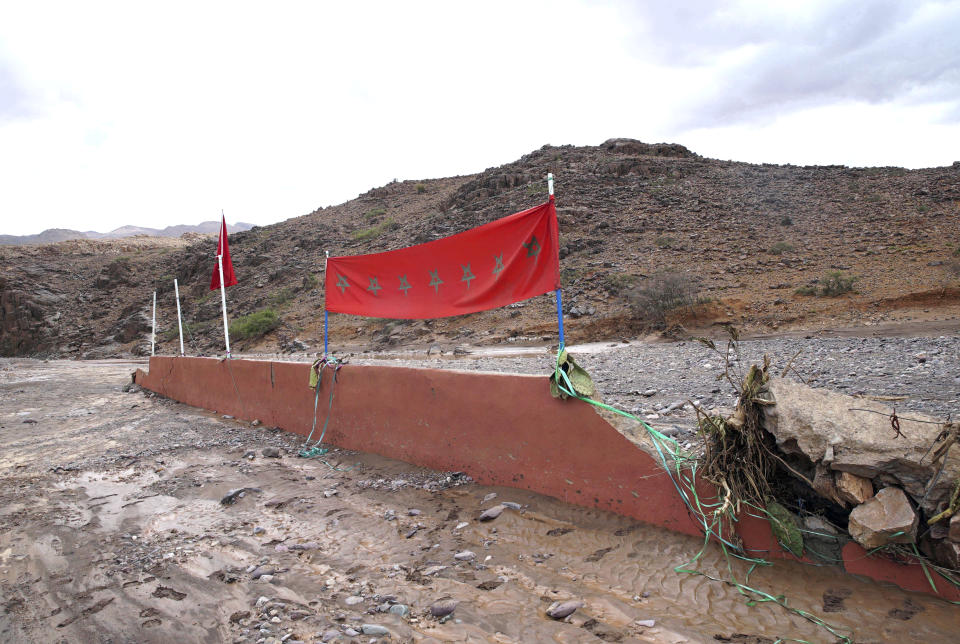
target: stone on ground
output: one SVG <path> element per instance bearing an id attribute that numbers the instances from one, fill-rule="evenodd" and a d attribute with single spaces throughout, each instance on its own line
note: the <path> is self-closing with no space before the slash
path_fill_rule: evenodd
<path id="1" fill-rule="evenodd" d="M 875 496 L 853 509 L 849 517 L 848 529 L 853 539 L 869 550 L 890 543 L 915 543 L 919 519 L 905 493 L 898 488 L 888 487 L 877 492 Z"/>
<path id="2" fill-rule="evenodd" d="M 874 495 L 873 485 L 871 480 L 846 471 L 836 472 L 835 482 L 837 493 L 840 498 L 848 504 L 855 506 L 862 504 Z"/>

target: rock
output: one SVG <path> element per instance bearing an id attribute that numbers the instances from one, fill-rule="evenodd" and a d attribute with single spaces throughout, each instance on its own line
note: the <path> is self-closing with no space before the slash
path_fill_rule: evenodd
<path id="1" fill-rule="evenodd" d="M 650 628 L 655 626 L 655 620 L 650 619 L 646 620 L 635 620 L 635 624 L 642 627 L 646 627 Z"/>
<path id="2" fill-rule="evenodd" d="M 495 519 L 500 516 L 505 508 L 502 504 L 498 504 L 489 508 L 479 515 L 478 519 L 481 521 L 490 521 Z"/>
<path id="3" fill-rule="evenodd" d="M 237 623 L 245 619 L 249 618 L 251 614 L 250 611 L 239 611 L 232 613 L 229 619 L 231 623 Z"/>
<path id="4" fill-rule="evenodd" d="M 340 633 L 338 631 L 331 629 L 324 631 L 321 637 L 321 642 L 325 643 L 330 642 L 334 640 L 339 637 Z"/>
<path id="5" fill-rule="evenodd" d="M 898 488 L 888 487 L 877 492 L 875 496 L 853 509 L 849 517 L 848 529 L 852 537 L 865 548 L 869 550 L 890 543 L 914 543 L 919 519 L 904 492 Z"/>
<path id="6" fill-rule="evenodd" d="M 441 565 L 433 565 L 428 567 L 423 571 L 422 576 L 430 576 L 435 574 L 447 568 L 449 566 Z"/>
<path id="7" fill-rule="evenodd" d="M 407 513 L 407 515 L 412 517 L 421 515 L 423 513 L 418 509 L 409 509 Z"/>
<path id="8" fill-rule="evenodd" d="M 243 458 L 250 460 L 252 460 L 256 458 L 256 452 L 253 450 L 249 450 L 244 453 Z"/>
<path id="9" fill-rule="evenodd" d="M 520 504 L 513 502 L 505 501 L 500 504 L 504 507 L 519 511 L 523 508 Z"/>
<path id="10" fill-rule="evenodd" d="M 564 602 L 554 602 L 547 608 L 546 612 L 547 616 L 556 619 L 563 619 L 574 613 L 576 610 L 584 605 L 583 601 L 575 600 L 571 600 Z"/>
<path id="11" fill-rule="evenodd" d="M 960 478 L 960 450 L 949 450 L 945 458 L 944 470 L 936 485 L 927 493 L 926 486 L 939 469 L 940 462 L 932 458 L 921 459 L 944 427 L 942 421 L 913 411 L 898 420 L 902 437 L 894 431 L 891 422 L 892 408 L 877 402 L 814 388 L 781 378 L 770 377 L 766 395 L 776 403 L 763 406 L 761 420 L 764 428 L 774 436 L 779 448 L 786 453 L 805 456 L 812 464 L 821 460 L 831 445 L 835 454 L 830 468 L 873 480 L 883 473 L 916 500 L 925 499 L 923 509 L 931 513 L 951 492 L 952 482 Z"/>
<path id="12" fill-rule="evenodd" d="M 458 603 L 452 599 L 443 599 L 433 603 L 430 608 L 431 615 L 437 618 L 443 618 L 453 613 Z"/>
<path id="13" fill-rule="evenodd" d="M 247 487 L 245 488 L 240 488 L 231 490 L 219 501 L 223 505 L 231 505 L 244 496 L 247 492 L 256 493 L 262 492 L 262 490 L 258 488 L 251 488 Z"/>
<path id="14" fill-rule="evenodd" d="M 839 531 L 819 516 L 813 515 L 808 515 L 803 518 L 803 527 L 805 531 L 803 535 L 804 545 L 807 551 L 814 553 L 819 559 L 832 562 L 840 561 L 842 557 L 842 548 L 849 539 L 840 536 Z"/>
<path id="15" fill-rule="evenodd" d="M 492 492 L 485 495 L 481 503 L 485 503 L 494 499 L 497 497 L 497 493 L 493 492 Z"/>
<path id="16" fill-rule="evenodd" d="M 398 615 L 401 617 L 405 617 L 409 615 L 410 611 L 409 607 L 403 604 L 394 604 L 389 608 L 388 612 L 392 614 Z"/>
<path id="17" fill-rule="evenodd" d="M 454 554 L 454 558 L 458 561 L 468 561 L 472 560 L 476 558 L 476 554 L 474 552 L 467 550 Z"/>
<path id="18" fill-rule="evenodd" d="M 656 395 L 660 392 L 656 389 L 647 389 L 641 393 L 642 396 L 647 397 L 651 397 Z"/>
<path id="19" fill-rule="evenodd" d="M 837 495 L 847 504 L 856 506 L 864 503 L 874 495 L 873 485 L 871 480 L 845 471 L 841 471 L 835 473 L 835 480 Z"/>
<path id="20" fill-rule="evenodd" d="M 380 625 L 372 624 L 362 624 L 361 629 L 363 634 L 380 637 L 390 635 L 390 632 L 387 628 Z"/>
<path id="21" fill-rule="evenodd" d="M 955 570 L 960 569 L 960 544 L 949 540 L 943 540 L 936 543 L 933 549 L 934 557 L 938 563 L 950 569 Z"/>
<path id="22" fill-rule="evenodd" d="M 264 457 L 271 458 L 280 458 L 281 455 L 279 449 L 275 447 L 268 447 L 263 449 L 261 453 Z"/>
<path id="23" fill-rule="evenodd" d="M 359 596 L 349 596 L 343 601 L 349 606 L 357 605 L 363 602 L 363 598 Z"/>
<path id="24" fill-rule="evenodd" d="M 259 609 L 266 605 L 270 600 L 267 596 L 262 596 L 257 599 L 257 600 L 255 604 L 256 608 Z"/>
<path id="25" fill-rule="evenodd" d="M 951 541 L 960 543 L 960 513 L 952 517 L 949 523 L 949 530 L 948 537 Z"/>
<path id="26" fill-rule="evenodd" d="M 348 637 L 355 637 L 360 634 L 360 632 L 355 630 L 355 629 L 349 627 L 344 630 L 344 634 Z"/>
<path id="27" fill-rule="evenodd" d="M 276 572 L 276 568 L 272 566 L 259 566 L 251 572 L 251 578 L 255 580 L 259 579 L 265 575 L 274 575 Z"/>

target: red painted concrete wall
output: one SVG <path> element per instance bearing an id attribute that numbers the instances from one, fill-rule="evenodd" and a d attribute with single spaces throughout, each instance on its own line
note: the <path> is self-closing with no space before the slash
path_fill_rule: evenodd
<path id="1" fill-rule="evenodd" d="M 689 535 L 702 536 L 670 479 L 653 458 L 623 436 L 588 405 L 574 400 L 561 401 L 550 397 L 547 377 L 395 367 L 346 365 L 339 371 L 329 425 L 323 442 L 354 450 L 374 453 L 435 469 L 465 472 L 480 483 L 528 489 L 578 505 L 603 509 Z M 138 370 L 135 381 L 143 387 L 182 402 L 248 420 L 254 419 L 306 436 L 313 422 L 314 392 L 308 387 L 309 365 L 301 363 L 152 356 L 148 373 Z M 767 521 L 743 516 L 737 528 L 745 546 L 764 557 L 792 557 L 778 546 Z M 887 565 L 870 568 L 872 558 L 857 561 L 856 572 L 882 580 L 892 579 Z M 321 390 L 315 439 L 319 437 L 328 404 L 330 372 L 326 372 Z M 903 578 L 894 574 L 895 582 L 908 589 L 931 592 L 930 586 L 917 586 L 912 569 L 891 564 L 906 571 Z M 960 592 L 944 583 L 940 595 L 960 600 Z M 703 489 L 702 498 L 716 496 L 712 490 Z"/>

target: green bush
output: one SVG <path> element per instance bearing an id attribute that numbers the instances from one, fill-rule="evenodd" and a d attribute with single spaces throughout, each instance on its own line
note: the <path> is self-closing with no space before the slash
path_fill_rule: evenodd
<path id="1" fill-rule="evenodd" d="M 274 310 L 270 309 L 263 309 L 234 320 L 229 326 L 230 336 L 238 340 L 256 338 L 260 337 L 277 327 L 280 323 L 280 318 Z"/>
<path id="2" fill-rule="evenodd" d="M 818 286 L 810 284 L 799 287 L 795 291 L 796 295 L 807 296 L 815 296 L 834 297 L 854 291 L 853 285 L 859 279 L 855 276 L 846 275 L 840 271 L 831 271 L 824 274 L 824 276 L 818 280 Z"/>
<path id="3" fill-rule="evenodd" d="M 625 295 L 627 303 L 633 312 L 638 318 L 647 320 L 656 324 L 664 324 L 667 313 L 676 309 L 697 304 L 703 301 L 698 299 L 698 288 L 696 283 L 690 276 L 680 273 L 664 273 L 650 278 L 642 285 L 631 289 Z"/>
<path id="4" fill-rule="evenodd" d="M 780 220 L 780 224 L 783 226 L 792 226 L 793 222 L 791 217 L 787 216 L 785 216 Z"/>
<path id="5" fill-rule="evenodd" d="M 272 305 L 277 306 L 281 306 L 294 298 L 295 292 L 293 288 L 288 287 L 284 287 L 273 295 L 270 300 Z"/>
<path id="6" fill-rule="evenodd" d="M 854 276 L 850 276 L 846 275 L 840 271 L 829 271 L 820 281 L 820 294 L 824 296 L 834 297 L 854 291 L 853 285 L 859 279 Z"/>
<path id="7" fill-rule="evenodd" d="M 425 184 L 421 183 L 417 183 L 415 187 L 417 193 L 421 193 L 421 194 L 426 192 L 426 188 Z"/>
<path id="8" fill-rule="evenodd" d="M 352 234 L 352 238 L 355 240 L 361 241 L 373 239 L 379 236 L 385 231 L 394 229 L 396 226 L 396 221 L 392 218 L 388 218 L 382 222 L 369 228 L 356 230 Z"/>
<path id="9" fill-rule="evenodd" d="M 785 252 L 788 252 L 794 250 L 794 246 L 787 242 L 781 241 L 777 241 L 769 250 L 770 253 L 776 255 L 780 255 Z"/>
<path id="10" fill-rule="evenodd" d="M 376 219 L 380 217 L 386 213 L 386 208 L 375 208 L 368 211 L 363 215 L 366 220 L 371 221 Z"/>

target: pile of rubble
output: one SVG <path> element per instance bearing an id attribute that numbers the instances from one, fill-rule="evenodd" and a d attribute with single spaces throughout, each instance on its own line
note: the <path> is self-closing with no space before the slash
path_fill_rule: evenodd
<path id="1" fill-rule="evenodd" d="M 823 500 L 832 517 L 846 516 L 848 536 L 868 550 L 895 544 L 914 544 L 919 551 L 945 568 L 960 570 L 960 501 L 960 448 L 953 445 L 960 436 L 960 423 L 953 423 L 914 413 L 900 419 L 892 408 L 877 401 L 816 389 L 786 379 L 770 377 L 761 396 L 772 404 L 762 405 L 761 422 L 763 429 L 775 438 L 778 449 L 796 478 L 803 478 Z"/>

